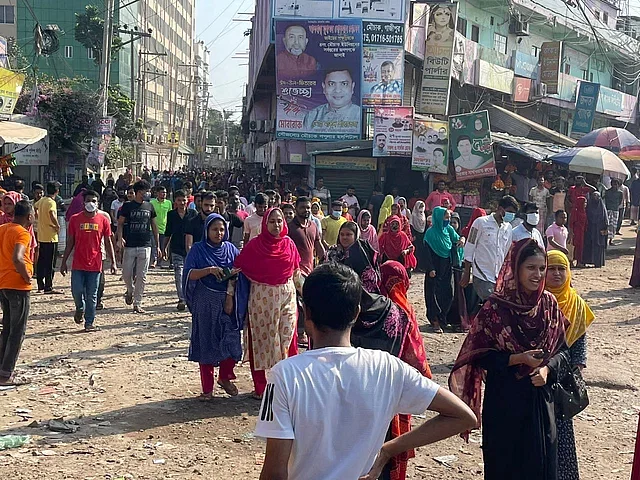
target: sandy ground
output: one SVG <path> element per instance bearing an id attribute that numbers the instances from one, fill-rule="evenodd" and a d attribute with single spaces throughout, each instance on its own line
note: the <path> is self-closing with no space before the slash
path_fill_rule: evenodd
<path id="1" fill-rule="evenodd" d="M 176 311 L 172 272 L 165 270 L 150 271 L 145 306 L 150 312 L 143 316 L 133 314 L 123 301 L 123 286 L 116 276 L 108 276 L 104 311 L 98 312 L 96 323 L 102 330 L 92 334 L 80 333 L 72 318 L 73 310 L 68 279 L 56 275 L 55 284 L 67 293 L 63 296 L 33 296 L 31 317 L 17 370 L 33 383 L 10 391 L 0 391 L 0 434 L 29 434 L 32 440 L 26 446 L 0 452 L 0 479 L 158 479 L 227 478 L 258 479 L 264 451 L 264 441 L 253 436 L 259 402 L 248 396 L 252 389 L 248 364 L 236 367 L 240 395 L 232 399 L 219 390 L 212 402 L 202 403 L 194 399 L 200 392 L 197 365 L 186 360 L 190 322 L 189 315 Z M 574 271 L 575 285 L 597 313 L 597 320 L 589 331 L 589 360 L 585 376 L 588 382 L 591 405 L 574 420 L 582 479 L 629 479 L 640 400 L 640 363 L 640 292 L 628 288 L 635 239 L 631 227 L 625 227 L 621 245 L 609 251 L 606 268 Z M 409 479 L 439 478 L 462 479 L 482 478 L 482 458 L 477 433 L 467 445 L 457 437 L 420 450 L 410 464 Z M 435 380 L 444 386 L 462 340 L 463 334 L 423 334 Z M 421 274 L 414 277 L 411 293 L 423 329 L 426 333 Z M 46 428 L 49 421 L 58 417 L 76 424 L 76 433 L 57 433 Z M 456 455 L 451 465 L 440 465 L 433 457 Z"/>

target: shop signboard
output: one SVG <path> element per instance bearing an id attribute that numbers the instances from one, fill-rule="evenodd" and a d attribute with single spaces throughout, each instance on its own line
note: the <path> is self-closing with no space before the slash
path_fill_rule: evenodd
<path id="1" fill-rule="evenodd" d="M 398 156 L 411 157 L 412 146 L 413 124 L 413 107 L 376 107 L 374 113 L 374 130 L 373 153 L 374 157 Z"/>
<path id="2" fill-rule="evenodd" d="M 25 77 L 25 74 L 20 74 L 4 68 L 0 68 L 0 114 L 5 115 L 12 115 L 16 102 L 22 90 Z"/>
<path id="3" fill-rule="evenodd" d="M 414 119 L 412 162 L 412 170 L 446 174 L 448 171 L 449 145 L 449 123 L 435 120 L 422 120 Z"/>
<path id="4" fill-rule="evenodd" d="M 591 131 L 598 101 L 600 89 L 600 84 L 586 81 L 580 81 L 575 110 L 573 116 L 573 122 L 571 132 L 571 137 L 578 139 Z"/>
<path id="5" fill-rule="evenodd" d="M 429 17 L 427 27 L 425 54 L 422 76 L 422 80 L 417 111 L 425 114 L 446 115 L 448 111 L 452 64 L 455 37 L 458 3 L 439 3 L 429 3 Z"/>
<path id="6" fill-rule="evenodd" d="M 623 93 L 613 89 L 602 86 L 601 85 L 598 99 L 596 111 L 606 114 L 615 116 L 620 115 L 623 111 Z"/>
<path id="7" fill-rule="evenodd" d="M 558 93 L 558 82 L 561 64 L 562 42 L 560 41 L 554 41 L 550 42 L 545 42 L 541 45 L 540 58 L 540 81 L 546 84 L 548 93 Z"/>
<path id="8" fill-rule="evenodd" d="M 277 138 L 319 141 L 354 140 L 361 137 L 361 119 L 360 88 L 362 49 L 362 22 L 358 20 L 276 20 L 276 54 Z"/>
<path id="9" fill-rule="evenodd" d="M 111 134 L 113 130 L 114 126 L 114 117 L 103 117 L 98 119 L 97 134 L 102 135 Z"/>
<path id="10" fill-rule="evenodd" d="M 402 22 L 404 18 L 404 12 L 405 0 L 285 0 L 273 0 L 273 18 L 280 18 L 295 17 L 299 18 L 350 19 L 376 19 Z"/>
<path id="11" fill-rule="evenodd" d="M 362 105 L 402 105 L 404 85 L 404 24 L 363 21 Z"/>
<path id="12" fill-rule="evenodd" d="M 491 138 L 488 111 L 484 110 L 472 113 L 450 116 L 449 121 L 450 145 L 453 158 L 456 181 L 462 181 L 496 175 L 495 161 Z"/>
<path id="13" fill-rule="evenodd" d="M 512 95 L 514 102 L 528 102 L 529 100 L 532 82 L 530 78 L 515 77 L 513 84 L 514 85 Z"/>
<path id="14" fill-rule="evenodd" d="M 373 171 L 377 170 L 377 162 L 376 158 L 362 157 L 332 156 L 320 155 L 315 158 L 315 169 L 356 170 Z"/>
<path id="15" fill-rule="evenodd" d="M 478 59 L 476 68 L 477 80 L 477 85 L 486 88 L 504 93 L 511 94 L 513 87 L 514 72 L 512 70 Z"/>
<path id="16" fill-rule="evenodd" d="M 531 79 L 536 79 L 538 70 L 538 58 L 514 49 L 512 57 L 512 67 L 515 75 Z"/>

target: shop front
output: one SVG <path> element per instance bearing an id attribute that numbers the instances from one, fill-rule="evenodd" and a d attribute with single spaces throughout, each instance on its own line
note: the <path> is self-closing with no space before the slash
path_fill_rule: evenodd
<path id="1" fill-rule="evenodd" d="M 330 191 L 333 199 L 337 199 L 346 193 L 347 187 L 351 185 L 354 187 L 361 207 L 366 206 L 374 186 L 379 180 L 378 158 L 367 157 L 320 155 L 315 156 L 315 157 L 315 177 L 314 181 L 321 177 L 324 179 L 324 184 Z"/>

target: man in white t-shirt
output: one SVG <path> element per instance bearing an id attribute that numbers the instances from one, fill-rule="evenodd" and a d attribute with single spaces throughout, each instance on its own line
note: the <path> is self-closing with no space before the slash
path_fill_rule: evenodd
<path id="1" fill-rule="evenodd" d="M 354 220 L 356 219 L 360 210 L 360 207 L 358 199 L 355 194 L 355 188 L 352 184 L 347 187 L 347 193 L 338 199 L 347 203 L 348 211 L 350 213 Z"/>
<path id="2" fill-rule="evenodd" d="M 267 196 L 261 193 L 258 193 L 255 198 L 254 203 L 256 209 L 255 213 L 248 216 L 244 221 L 244 237 L 243 242 L 245 246 L 248 241 L 258 236 L 261 232 L 263 216 L 267 209 Z"/>
<path id="3" fill-rule="evenodd" d="M 514 197 L 507 195 L 500 199 L 496 211 L 489 215 L 478 217 L 473 223 L 464 248 L 464 271 L 460 283 L 463 288 L 467 286 L 473 275 L 473 288 L 483 302 L 493 293 L 498 275 L 508 251 L 512 243 L 512 223 L 515 219 L 515 215 L 518 209 L 518 203 Z"/>
<path id="4" fill-rule="evenodd" d="M 476 418 L 469 407 L 447 390 L 443 389 L 407 364 L 383 351 L 355 348 L 350 345 L 351 328 L 359 313 L 362 288 L 358 275 L 348 267 L 338 263 L 319 266 L 306 279 L 303 289 L 305 329 L 313 341 L 314 349 L 279 362 L 269 373 L 269 382 L 265 391 L 255 433 L 268 439 L 261 480 L 303 479 L 308 480 L 376 480 L 389 459 L 405 451 L 441 440 L 476 426 Z M 441 413 L 411 432 L 384 443 L 391 419 L 397 414 L 421 414 L 427 409 Z"/>
<path id="5" fill-rule="evenodd" d="M 528 238 L 533 238 L 544 251 L 545 247 L 544 241 L 541 233 L 536 227 L 539 223 L 540 219 L 539 208 L 536 203 L 530 202 L 532 203 L 525 203 L 522 209 L 524 216 L 524 220 L 522 224 L 512 229 L 512 242 L 517 242 L 523 239 Z"/>

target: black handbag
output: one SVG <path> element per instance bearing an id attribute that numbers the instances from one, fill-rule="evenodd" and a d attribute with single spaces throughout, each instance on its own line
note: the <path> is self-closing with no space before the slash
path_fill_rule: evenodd
<path id="1" fill-rule="evenodd" d="M 572 367 L 563 356 L 558 363 L 557 382 L 552 386 L 554 397 L 556 417 L 561 420 L 566 420 L 572 418 L 586 408 L 589 404 L 589 400 L 585 383 L 580 370 L 577 366 Z"/>

